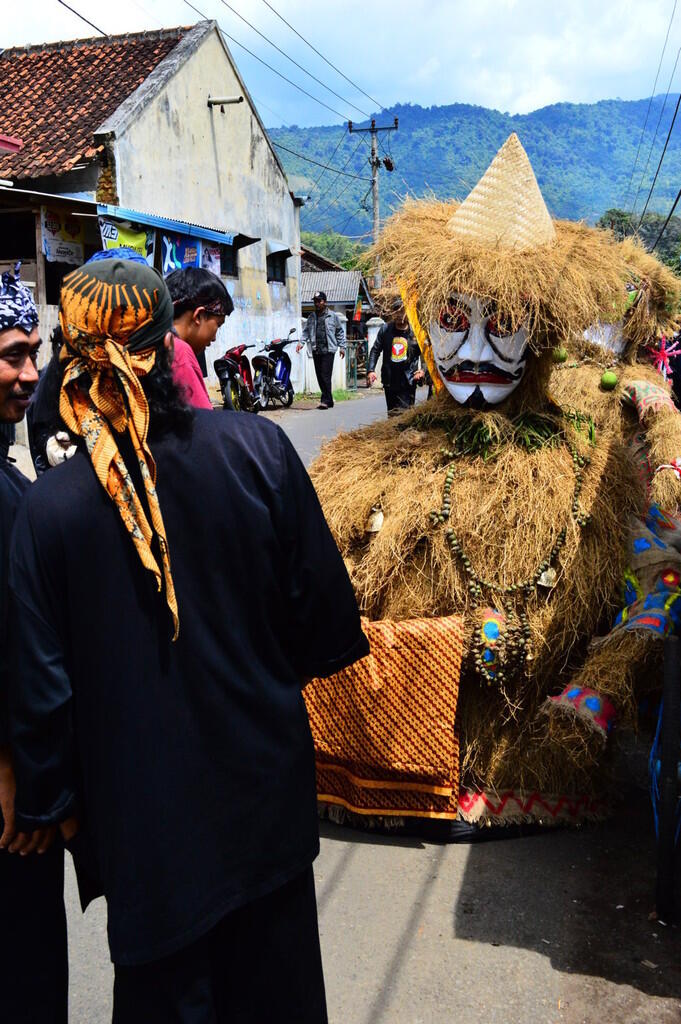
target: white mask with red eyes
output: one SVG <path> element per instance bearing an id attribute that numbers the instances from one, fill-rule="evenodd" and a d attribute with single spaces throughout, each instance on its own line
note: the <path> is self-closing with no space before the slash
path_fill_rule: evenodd
<path id="1" fill-rule="evenodd" d="M 526 328 L 522 326 L 514 331 L 509 320 L 490 303 L 472 297 L 456 295 L 440 313 L 439 321 L 431 321 L 429 331 L 435 362 L 445 386 L 457 403 L 480 407 L 486 404 L 495 405 L 507 398 L 518 385 L 525 371 L 528 341 Z"/>

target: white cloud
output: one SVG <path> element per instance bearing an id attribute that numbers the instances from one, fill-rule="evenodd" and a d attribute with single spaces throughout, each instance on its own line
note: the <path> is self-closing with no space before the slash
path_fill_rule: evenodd
<path id="1" fill-rule="evenodd" d="M 441 65 L 438 56 L 432 56 L 416 67 L 412 74 L 408 76 L 406 80 L 410 85 L 413 83 L 432 83 L 440 71 Z"/>
<path id="2" fill-rule="evenodd" d="M 328 0 L 313 7 L 308 0 L 275 0 L 274 6 L 316 47 L 313 53 L 259 0 L 231 0 L 233 6 L 287 52 L 350 102 L 335 98 L 288 63 L 217 0 L 196 0 L 196 6 L 254 51 L 346 117 L 359 117 L 351 102 L 373 114 L 375 105 L 329 68 L 319 57 L 319 50 L 371 95 L 386 105 L 405 101 L 425 105 L 468 102 L 518 113 L 560 101 L 589 102 L 610 97 L 642 98 L 651 90 L 672 7 L 672 0 L 553 0 L 476 0 L 373 0 Z M 115 6 L 96 0 L 73 0 L 73 5 L 104 30 L 112 33 L 191 23 L 198 17 L 182 0 L 118 0 Z M 282 82 L 232 43 L 232 51 L 254 96 L 273 112 L 265 111 L 267 123 L 275 123 L 275 114 L 285 121 L 306 124 L 331 123 L 334 115 Z M 13 17 L 3 25 L 4 46 L 89 35 L 89 28 L 52 0 L 31 0 L 13 7 Z M 681 39 L 681 9 L 672 30 L 657 90 L 664 91 Z M 681 88 L 681 71 L 674 89 Z"/>

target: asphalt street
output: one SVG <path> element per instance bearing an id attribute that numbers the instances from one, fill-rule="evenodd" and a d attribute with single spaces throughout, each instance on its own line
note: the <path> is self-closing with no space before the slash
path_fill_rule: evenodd
<path id="1" fill-rule="evenodd" d="M 287 410 L 281 409 L 269 411 L 265 414 L 268 418 L 275 420 L 286 432 L 306 467 L 315 458 L 324 442 L 342 431 L 349 431 L 370 423 L 386 415 L 386 405 L 382 390 L 373 389 L 369 392 L 363 388 L 357 392 L 358 397 L 335 403 L 332 408 L 322 411 L 316 409 L 306 410 Z M 425 389 L 419 389 L 419 399 L 425 398 Z"/>
<path id="2" fill-rule="evenodd" d="M 402 836 L 383 837 L 322 822 L 321 854 L 315 866 L 330 1024 L 652 1024 L 681 1024 L 681 931 L 648 919 L 654 903 L 655 845 L 643 770 L 633 779 L 630 766 L 623 770 L 620 804 L 610 821 L 574 830 L 545 830 L 531 836 L 466 845 L 442 845 Z M 71 862 L 67 856 L 67 900 L 70 932 L 71 1024 L 103 1024 L 110 1020 L 112 975 L 106 941 L 106 912 L 102 899 L 80 914 Z M 292 410 L 268 414 L 283 426 L 307 464 L 325 439 L 386 414 L 381 393 L 341 403 L 326 412 Z"/>

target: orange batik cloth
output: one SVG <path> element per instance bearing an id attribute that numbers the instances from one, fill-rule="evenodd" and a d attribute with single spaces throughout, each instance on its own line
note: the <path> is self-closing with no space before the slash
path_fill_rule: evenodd
<path id="1" fill-rule="evenodd" d="M 315 746 L 318 798 L 321 803 L 339 805 L 356 814 L 423 817 L 453 819 L 457 814 L 459 774 L 459 751 L 455 723 L 463 645 L 463 622 L 458 616 L 413 620 L 401 622 L 363 620 L 362 625 L 371 647 L 371 654 L 327 679 L 313 679 L 304 691 Z"/>

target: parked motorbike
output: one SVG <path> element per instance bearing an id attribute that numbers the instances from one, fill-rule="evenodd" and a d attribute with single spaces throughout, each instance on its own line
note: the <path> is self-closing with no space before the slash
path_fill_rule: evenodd
<path id="1" fill-rule="evenodd" d="M 286 346 L 294 343 L 295 339 L 291 338 L 296 329 L 292 328 L 286 338 L 273 340 L 266 345 L 264 351 L 253 357 L 254 383 L 254 391 L 261 409 L 265 410 L 270 403 L 274 405 L 277 400 L 285 407 L 290 407 L 294 399 L 294 390 L 291 381 L 291 359 L 285 351 Z"/>
<path id="2" fill-rule="evenodd" d="M 256 346 L 242 344 L 227 350 L 224 356 L 214 361 L 214 369 L 219 381 L 223 402 L 223 408 L 227 410 L 258 412 L 261 406 L 259 397 L 255 391 L 251 368 L 248 357 L 244 354 L 246 350 Z"/>

